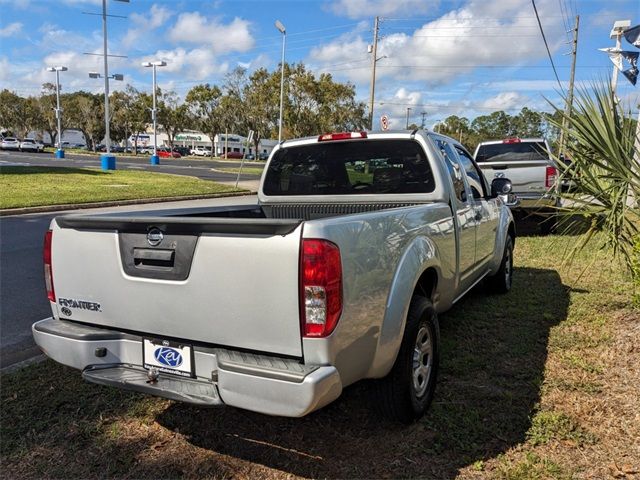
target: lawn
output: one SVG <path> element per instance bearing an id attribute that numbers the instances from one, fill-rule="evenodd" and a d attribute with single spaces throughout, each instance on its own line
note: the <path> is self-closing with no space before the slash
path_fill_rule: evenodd
<path id="1" fill-rule="evenodd" d="M 421 421 L 408 427 L 391 424 L 372 413 L 367 382 L 348 387 L 338 401 L 303 419 L 274 418 L 234 409 L 200 409 L 164 400 L 83 383 L 78 372 L 47 361 L 1 377 L 0 450 L 3 478 L 141 478 L 214 477 L 263 478 L 318 477 L 361 478 L 384 477 L 536 479 L 549 478 L 636 478 L 640 473 L 640 347 L 640 314 L 630 307 L 631 285 L 606 251 L 589 250 L 580 255 L 571 269 L 562 263 L 564 249 L 578 240 L 571 236 L 522 236 L 516 241 L 514 286 L 511 294 L 492 296 L 479 287 L 440 319 L 443 345 L 440 377 L 433 406 Z"/>
<path id="2" fill-rule="evenodd" d="M 84 168 L 32 167 L 17 167 L 1 166 L 0 171 L 0 209 L 53 205 L 74 204 L 123 200 L 208 195 L 239 191 L 233 187 L 191 177 L 139 171 L 103 171 L 98 169 Z"/>
<path id="3" fill-rule="evenodd" d="M 242 174 L 255 175 L 262 175 L 264 168 L 254 167 L 242 167 Z M 218 168 L 215 170 L 232 173 L 236 173 L 236 174 L 240 171 L 240 167 L 234 168 L 236 167 L 226 167 L 222 168 Z"/>

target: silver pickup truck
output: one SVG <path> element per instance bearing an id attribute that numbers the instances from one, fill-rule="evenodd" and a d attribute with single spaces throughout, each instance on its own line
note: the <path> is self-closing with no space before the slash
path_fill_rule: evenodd
<path id="1" fill-rule="evenodd" d="M 424 131 L 339 133 L 282 142 L 272 153 L 261 180 L 257 205 L 173 210 L 156 213 L 77 215 L 54 218 L 45 239 L 45 275 L 53 316 L 33 325 L 34 340 L 51 359 L 81 370 L 85 380 L 205 406 L 228 405 L 272 415 L 301 417 L 337 399 L 345 387 L 363 379 L 376 379 L 377 406 L 391 418 L 408 423 L 422 415 L 433 397 L 439 362 L 439 333 L 437 314 L 448 309 L 484 278 L 495 291 L 506 292 L 511 288 L 515 231 L 512 216 L 499 195 L 509 193 L 509 180 L 497 179 L 490 187 L 465 148 L 451 138 Z"/>
<path id="2" fill-rule="evenodd" d="M 542 138 L 507 138 L 509 139 L 482 142 L 477 146 L 474 157 L 483 172 L 488 179 L 507 177 L 512 181 L 513 194 L 517 197 L 518 203 L 513 207 L 515 218 L 533 217 L 537 220 L 543 233 L 550 233 L 555 226 L 555 215 L 560 205 L 560 198 L 558 194 L 558 167 L 550 155 L 551 150 L 547 141 Z"/>

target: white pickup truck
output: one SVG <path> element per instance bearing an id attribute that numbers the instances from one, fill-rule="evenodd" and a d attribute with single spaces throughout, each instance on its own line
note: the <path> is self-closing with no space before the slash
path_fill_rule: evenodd
<path id="1" fill-rule="evenodd" d="M 484 278 L 495 291 L 506 292 L 511 288 L 515 232 L 512 214 L 501 198 L 510 191 L 509 179 L 496 179 L 490 187 L 465 148 L 451 138 L 425 131 L 339 133 L 281 142 L 272 153 L 261 180 L 257 205 L 173 210 L 156 213 L 77 215 L 54 218 L 45 239 L 45 275 L 53 316 L 33 325 L 34 340 L 50 358 L 80 370 L 87 381 L 156 395 L 203 406 L 228 405 L 272 415 L 301 417 L 337 399 L 346 386 L 363 379 L 376 379 L 377 404 L 390 418 L 409 423 L 423 414 L 433 397 L 440 353 L 437 314 L 448 309 Z"/>

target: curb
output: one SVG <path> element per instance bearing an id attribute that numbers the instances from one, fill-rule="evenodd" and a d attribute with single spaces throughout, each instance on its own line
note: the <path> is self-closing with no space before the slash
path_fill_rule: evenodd
<path id="1" fill-rule="evenodd" d="M 0 369 L 0 374 L 8 374 L 22 369 L 30 365 L 44 362 L 48 357 L 41 353 L 34 356 L 26 359 L 12 364 L 7 366 Z"/>
<path id="2" fill-rule="evenodd" d="M 229 192 L 216 194 L 153 198 L 113 201 L 76 204 L 68 204 L 44 206 L 30 207 L 7 209 L 0 209 L 0 216 L 22 215 L 36 213 L 41 213 L 70 210 L 132 205 L 155 203 L 161 203 L 178 201 L 197 200 L 215 198 L 242 196 L 254 193 L 249 190 L 242 190 L 237 192 Z"/>

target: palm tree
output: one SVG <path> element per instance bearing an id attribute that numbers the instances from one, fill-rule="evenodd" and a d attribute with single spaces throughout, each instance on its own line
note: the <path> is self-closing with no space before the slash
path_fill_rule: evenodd
<path id="1" fill-rule="evenodd" d="M 565 166 L 563 162 L 558 162 L 563 170 L 562 177 L 571 180 L 573 187 L 570 192 L 562 193 L 565 205 L 566 219 L 576 214 L 587 218 L 589 227 L 574 249 L 574 253 L 585 247 L 588 243 L 599 242 L 602 247 L 611 248 L 615 256 L 622 259 L 634 276 L 636 281 L 640 280 L 639 260 L 640 256 L 640 211 L 638 207 L 640 196 L 640 139 L 637 139 L 636 122 L 632 117 L 630 110 L 617 100 L 608 82 L 598 82 L 587 88 L 580 88 L 576 97 L 573 116 L 569 117 L 556 106 L 556 111 L 562 113 L 559 121 L 552 121 L 558 129 L 563 130 L 567 142 L 566 153 L 571 163 Z M 569 225 L 568 221 L 562 223 Z"/>

